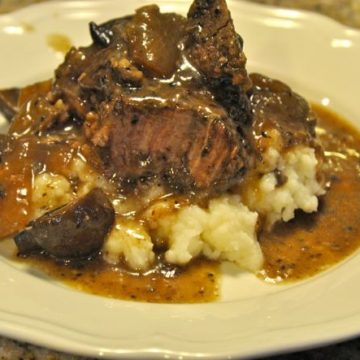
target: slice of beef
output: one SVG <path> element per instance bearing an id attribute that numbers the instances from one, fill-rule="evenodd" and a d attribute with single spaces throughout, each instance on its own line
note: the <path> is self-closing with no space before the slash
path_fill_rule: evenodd
<path id="1" fill-rule="evenodd" d="M 99 150 L 108 167 L 108 173 L 125 183 L 135 183 L 140 180 L 155 178 L 175 191 L 217 191 L 226 189 L 241 177 L 249 162 L 243 128 L 248 127 L 250 115 L 249 102 L 246 92 L 249 82 L 245 68 L 245 57 L 242 51 L 242 41 L 235 32 L 225 1 L 216 0 L 204 2 L 195 1 L 187 19 L 177 14 L 162 14 L 157 6 L 148 6 L 138 9 L 135 15 L 113 20 L 102 25 L 90 24 L 90 30 L 94 43 L 88 47 L 70 50 L 64 62 L 57 70 L 52 92 L 53 102 L 61 100 L 68 114 L 82 121 L 84 134 Z M 194 39 L 192 35 L 194 27 L 196 31 Z M 46 121 L 45 126 L 52 126 Z"/>
<path id="2" fill-rule="evenodd" d="M 235 128 L 227 118 L 216 117 L 210 120 L 194 110 L 182 110 L 171 108 L 156 109 L 148 108 L 134 108 L 125 112 L 121 121 L 114 121 L 111 133 L 111 158 L 120 175 L 127 179 L 132 179 L 148 177 L 155 177 L 166 182 L 179 191 L 189 190 L 226 189 L 241 175 L 245 168 L 245 156 L 243 147 Z"/>

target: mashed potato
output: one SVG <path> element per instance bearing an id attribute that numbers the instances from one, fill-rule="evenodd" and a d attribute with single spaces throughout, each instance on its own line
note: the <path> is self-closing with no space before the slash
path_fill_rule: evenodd
<path id="1" fill-rule="evenodd" d="M 317 211 L 318 205 L 318 196 L 324 194 L 324 190 L 321 183 L 317 180 L 318 166 L 318 161 L 316 157 L 314 149 L 307 147 L 299 146 L 281 156 L 277 150 L 270 148 L 264 156 L 265 160 L 272 171 L 264 174 L 256 181 L 251 183 L 244 191 L 244 200 L 248 207 L 262 215 L 265 219 L 267 228 L 271 228 L 274 223 L 281 220 L 286 222 L 295 217 L 295 210 L 300 209 L 308 213 Z M 278 172 L 283 179 L 283 183 L 279 183 L 276 172 Z"/>
<path id="2" fill-rule="evenodd" d="M 260 269 L 263 262 L 263 258 L 261 250 L 257 240 L 256 233 L 257 213 L 250 211 L 247 207 L 242 204 L 239 196 L 233 196 L 227 195 L 217 199 L 211 200 L 208 209 L 201 209 L 200 207 L 193 205 L 186 207 L 175 214 L 159 219 L 159 236 L 164 237 L 168 240 L 168 249 L 165 254 L 165 259 L 170 263 L 182 265 L 187 263 L 195 257 L 201 254 L 205 255 L 207 258 L 215 260 L 227 260 L 235 263 L 241 268 L 254 272 Z"/>
<path id="3" fill-rule="evenodd" d="M 34 180 L 32 198 L 33 218 L 36 218 L 51 210 L 66 204 L 71 201 L 74 197 L 71 187 L 71 185 L 67 178 L 63 176 L 58 174 L 48 173 L 43 173 L 36 176 Z"/>
<path id="4" fill-rule="evenodd" d="M 105 241 L 102 251 L 104 259 L 111 264 L 125 263 L 129 268 L 138 271 L 144 271 L 150 268 L 155 260 L 154 246 L 165 249 L 165 260 L 170 264 L 185 265 L 198 256 L 204 256 L 212 260 L 231 261 L 243 269 L 253 272 L 260 270 L 263 263 L 263 255 L 257 239 L 258 220 L 260 214 L 269 228 L 277 221 L 288 221 L 293 218 L 296 209 L 301 209 L 306 212 L 316 211 L 318 206 L 318 196 L 323 194 L 324 190 L 317 178 L 319 164 L 313 148 L 299 146 L 285 153 L 275 147 L 269 147 L 263 155 L 263 160 L 258 170 L 262 175 L 249 182 L 242 188 L 242 196 L 227 194 L 211 200 L 206 209 L 193 204 L 183 203 L 180 207 L 175 205 L 176 201 L 172 198 L 162 198 L 165 190 L 161 187 L 151 187 L 144 193 L 140 202 L 131 198 L 127 199 L 119 197 L 112 200 L 118 217 L 115 226 Z M 93 188 L 98 187 L 111 194 L 112 188 L 105 178 L 95 172 L 81 158 L 75 158 L 71 163 L 66 174 L 43 173 L 35 177 L 33 196 L 34 217 L 40 216 L 45 212 L 65 204 L 77 197 L 85 194 Z M 137 211 L 142 211 L 144 224 L 131 218 Z"/>
<path id="5" fill-rule="evenodd" d="M 70 164 L 68 176 L 72 179 L 77 179 L 77 188 L 76 190 L 77 196 L 82 196 L 84 195 L 96 187 L 99 187 L 107 193 L 112 191 L 112 187 L 108 181 L 102 176 L 94 171 L 85 161 L 80 158 L 75 157 Z"/>
<path id="6" fill-rule="evenodd" d="M 132 269 L 135 270 L 140 271 L 148 269 L 154 261 L 155 256 L 152 250 L 153 248 L 153 244 L 149 235 L 141 225 L 141 224 L 133 222 L 125 222 L 118 221 L 109 235 L 103 248 L 103 256 L 106 261 L 112 264 L 116 264 L 123 262 Z"/>
<path id="7" fill-rule="evenodd" d="M 49 211 L 64 205 L 68 203 L 77 197 L 83 196 L 95 187 L 100 187 L 106 192 L 110 192 L 112 188 L 111 186 L 104 177 L 98 174 L 84 161 L 80 158 L 74 158 L 69 165 L 68 171 L 64 174 L 59 174 L 47 172 L 35 176 L 33 185 L 32 200 L 33 218 L 36 218 Z M 72 183 L 76 183 L 76 185 L 72 185 Z"/>

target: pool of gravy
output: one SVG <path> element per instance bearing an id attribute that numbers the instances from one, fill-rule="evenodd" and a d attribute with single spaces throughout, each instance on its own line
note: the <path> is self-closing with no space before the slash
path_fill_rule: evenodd
<path id="1" fill-rule="evenodd" d="M 62 262 L 52 260 L 46 257 L 38 256 L 22 259 L 33 267 L 37 268 L 56 279 L 79 290 L 98 295 L 125 300 L 136 300 L 155 303 L 197 303 L 215 301 L 219 296 L 219 271 L 218 264 L 204 259 L 198 259 L 183 268 L 166 265 L 158 259 L 156 268 L 142 274 L 129 271 L 120 266 L 112 266 L 106 263 L 99 257 L 90 261 Z"/>
<path id="2" fill-rule="evenodd" d="M 319 212 L 312 214 L 297 213 L 296 219 L 276 226 L 271 233 L 262 232 L 258 238 L 265 257 L 264 269 L 258 275 L 272 282 L 285 282 L 303 279 L 312 276 L 352 254 L 360 245 L 360 225 L 359 221 L 360 203 L 360 134 L 341 117 L 318 105 L 312 105 L 318 119 L 317 133 L 325 151 L 324 167 L 329 188 L 326 194 L 320 200 Z M 115 298 L 154 302 L 179 303 L 190 303 L 214 301 L 219 298 L 220 275 L 218 264 L 203 259 L 197 260 L 183 268 L 166 265 L 159 259 L 155 268 L 143 274 L 135 273 L 118 266 L 112 266 L 103 262 L 100 256 L 94 259 L 74 262 L 57 261 L 42 255 L 18 260 L 25 262 L 68 285 L 89 293 Z M 26 170 L 25 164 L 29 161 L 29 156 L 25 156 L 17 171 L 26 178 L 22 172 Z M 25 214 L 18 222 L 26 220 Z M 47 167 L 51 172 L 51 161 Z M 19 207 L 26 206 L 20 202 Z M 31 186 L 25 186 L 29 191 Z"/>

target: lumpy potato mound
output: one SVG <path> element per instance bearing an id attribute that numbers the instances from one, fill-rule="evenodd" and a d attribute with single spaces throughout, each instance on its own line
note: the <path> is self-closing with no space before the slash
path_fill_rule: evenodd
<path id="1" fill-rule="evenodd" d="M 138 210 L 129 199 L 112 199 L 117 212 L 116 223 L 103 245 L 102 254 L 104 260 L 111 264 L 122 263 L 132 270 L 145 271 L 154 264 L 156 248 L 164 249 L 164 258 L 167 263 L 184 266 L 197 257 L 202 256 L 212 260 L 229 261 L 234 263 L 242 269 L 253 272 L 259 271 L 263 264 L 263 256 L 257 238 L 258 230 L 262 225 L 270 229 L 275 222 L 280 221 L 286 222 L 294 218 L 296 209 L 300 209 L 308 213 L 318 211 L 318 196 L 324 194 L 324 187 L 318 179 L 319 164 L 313 148 L 299 146 L 283 154 L 272 148 L 268 149 L 265 157 L 268 171 L 249 183 L 241 191 L 241 195 L 229 192 L 213 199 L 204 207 L 194 204 L 184 204 L 176 208 L 174 202 L 164 197 L 161 189 L 150 189 L 144 197 L 141 211 L 142 215 L 140 219 L 129 216 L 129 212 Z M 102 187 L 107 193 L 112 186 L 79 157 L 72 161 L 67 177 L 61 174 L 43 173 L 35 178 L 32 198 L 34 217 L 59 206 L 95 187 Z M 279 184 L 277 178 L 279 169 L 284 177 L 283 183 Z M 76 187 L 71 185 L 73 178 L 77 178 Z"/>

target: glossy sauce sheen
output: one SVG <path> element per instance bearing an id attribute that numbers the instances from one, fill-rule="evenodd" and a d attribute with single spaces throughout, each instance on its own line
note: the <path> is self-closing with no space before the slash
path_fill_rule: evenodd
<path id="1" fill-rule="evenodd" d="M 319 212 L 315 214 L 297 214 L 297 218 L 289 223 L 277 226 L 273 232 L 261 234 L 259 240 L 266 259 L 263 271 L 259 275 L 263 278 L 277 282 L 303 279 L 315 274 L 351 254 L 360 246 L 360 227 L 359 223 L 360 203 L 360 163 L 360 134 L 338 116 L 315 104 L 313 108 L 319 118 L 318 127 L 318 135 L 324 147 L 326 156 L 325 162 L 326 174 L 330 187 L 326 195 L 322 198 Z M 108 265 L 98 259 L 89 261 L 59 262 L 40 256 L 20 259 L 71 286 L 84 291 L 108 297 L 154 302 L 187 303 L 212 301 L 218 298 L 219 274 L 217 264 L 203 260 L 199 260 L 182 269 L 165 265 L 159 260 L 157 267 L 145 274 L 132 273 L 124 269 Z M 57 149 L 47 161 L 47 171 L 65 166 L 71 158 L 80 148 L 70 140 L 50 147 Z M 33 149 L 32 153 L 24 151 L 26 156 L 20 157 L 20 161 L 11 162 L 11 157 L 7 163 L 12 165 L 12 173 L 26 168 L 30 158 L 40 160 L 42 156 L 41 145 L 29 142 Z M 23 206 L 23 199 L 18 199 L 15 208 Z M 9 191 L 19 185 L 14 183 L 13 187 L 8 183 Z M 17 149 L 11 156 L 22 153 Z M 26 223 L 25 218 L 19 217 L 20 222 Z M 26 181 L 23 186 L 30 189 Z M 0 209 L 6 208 L 2 202 Z"/>

